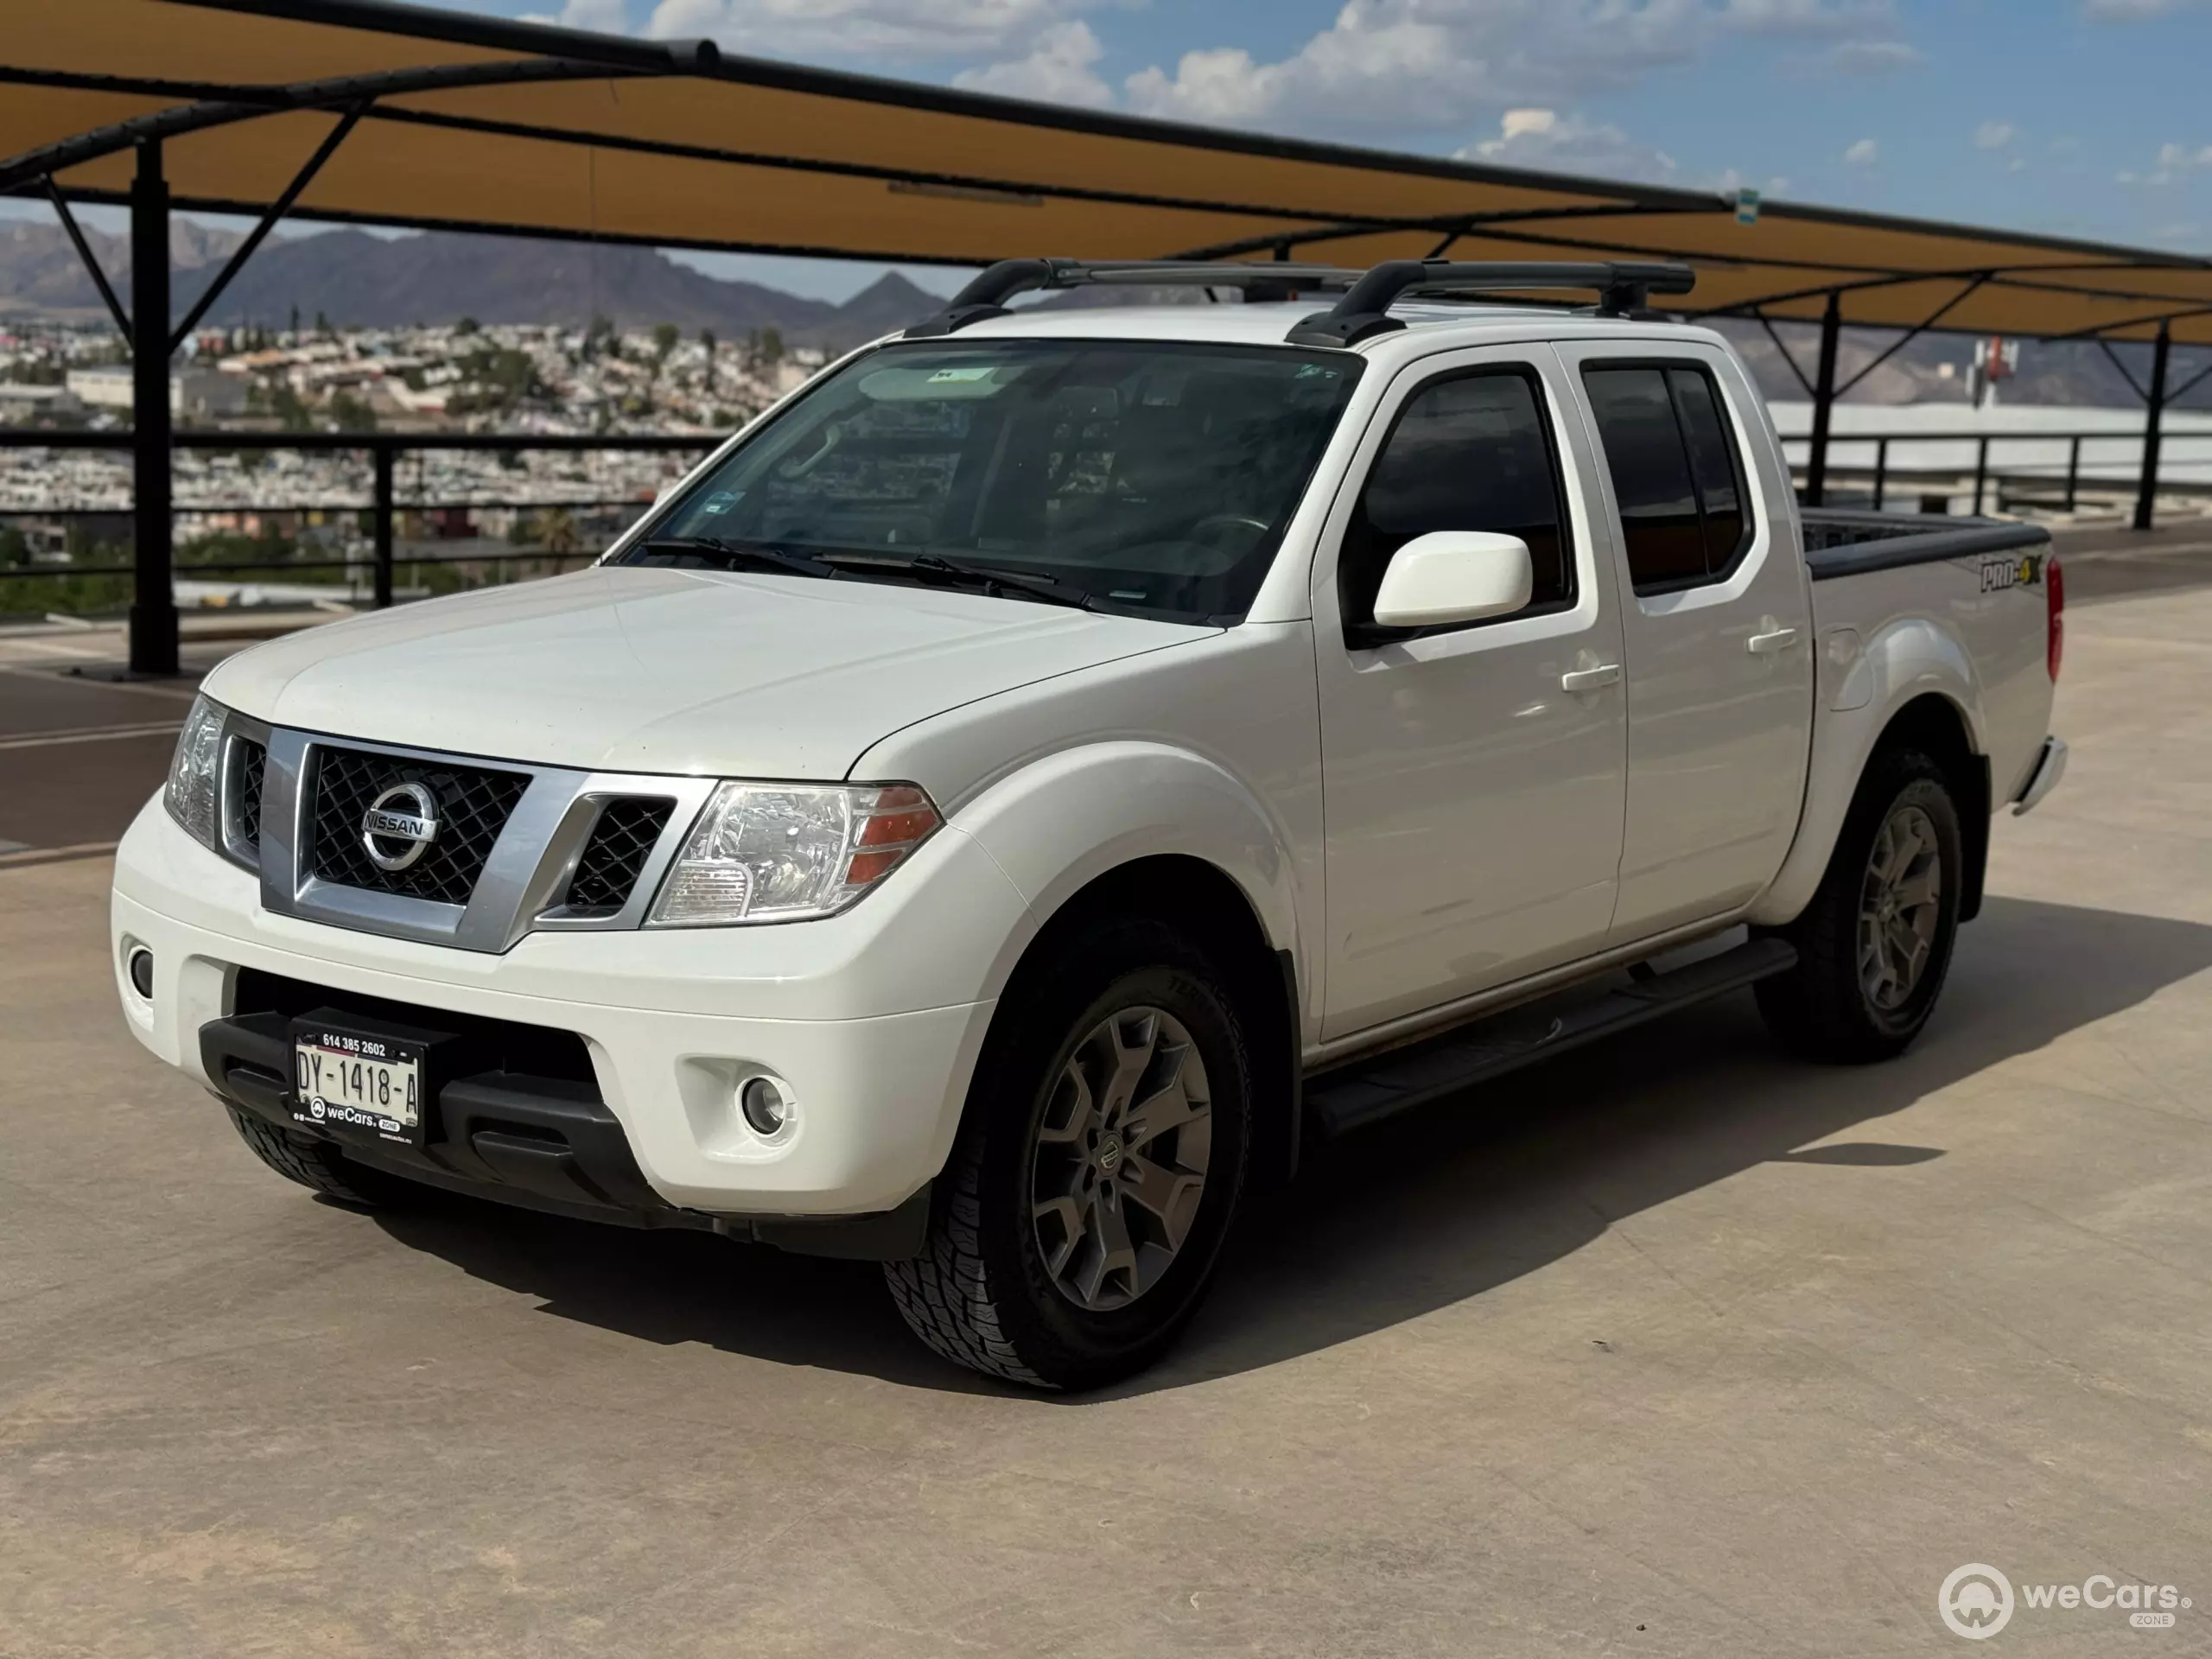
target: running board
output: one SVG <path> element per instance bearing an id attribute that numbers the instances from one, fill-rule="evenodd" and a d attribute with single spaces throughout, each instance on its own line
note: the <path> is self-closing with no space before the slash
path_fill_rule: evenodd
<path id="1" fill-rule="evenodd" d="M 1317 1128 L 1330 1137 L 1344 1134 L 1686 1007 L 1725 995 L 1789 969 L 1797 963 L 1796 948 L 1784 939 L 1760 938 L 1669 972 L 1653 973 L 1640 963 L 1625 986 L 1592 995 L 1587 988 L 1548 998 L 1308 1078 L 1304 1096 Z"/>

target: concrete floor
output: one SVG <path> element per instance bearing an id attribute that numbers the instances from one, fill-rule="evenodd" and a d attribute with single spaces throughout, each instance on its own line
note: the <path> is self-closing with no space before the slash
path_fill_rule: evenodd
<path id="1" fill-rule="evenodd" d="M 119 1026 L 103 958 L 104 859 L 0 871 L 0 1655 L 1893 1655 L 1971 1651 L 1936 1620 L 1937 1585 L 1970 1560 L 2037 1584 L 2113 1578 L 2173 1585 L 2196 1604 L 2167 1631 L 2131 1631 L 2121 1611 L 2019 1610 L 1990 1653 L 2212 1652 L 2212 593 L 2200 589 L 2076 607 L 2059 712 L 2074 771 L 2043 810 L 1999 826 L 1987 912 L 1965 932 L 1946 1001 L 1922 1046 L 1885 1068 L 1823 1071 L 1778 1058 L 1745 998 L 1718 1003 L 1323 1152 L 1290 1201 L 1249 1229 L 1187 1342 L 1160 1370 L 1103 1398 L 1024 1398 L 938 1364 L 908 1338 L 868 1268 L 700 1239 L 602 1231 L 453 1200 L 376 1218 L 321 1205 L 262 1171 L 204 1096 L 140 1053 Z"/>

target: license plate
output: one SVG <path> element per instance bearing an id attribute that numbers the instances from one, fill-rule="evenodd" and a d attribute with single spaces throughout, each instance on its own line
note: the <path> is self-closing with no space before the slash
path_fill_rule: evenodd
<path id="1" fill-rule="evenodd" d="M 315 1127 L 346 1130 L 404 1144 L 419 1144 L 422 1139 L 423 1046 L 385 1035 L 307 1024 L 295 1028 L 295 1089 L 291 1111 L 296 1121 Z"/>

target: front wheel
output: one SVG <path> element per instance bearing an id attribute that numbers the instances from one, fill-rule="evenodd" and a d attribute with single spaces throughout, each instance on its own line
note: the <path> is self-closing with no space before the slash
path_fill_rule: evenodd
<path id="1" fill-rule="evenodd" d="M 334 1145 L 309 1135 L 289 1132 L 226 1103 L 225 1107 L 240 1139 L 266 1166 L 288 1179 L 342 1205 L 366 1209 L 405 1205 L 419 1191 L 404 1179 L 346 1158 Z"/>
<path id="2" fill-rule="evenodd" d="M 1860 786 L 1818 891 L 1802 915 L 1783 931 L 1801 953 L 1796 969 L 1758 985 L 1758 1002 L 1770 1029 L 1791 1049 L 1815 1059 L 1850 1064 L 1885 1059 L 1903 1051 L 1925 1026 L 1943 984 L 1954 946 L 1963 878 L 1962 836 L 1955 798 L 1944 769 L 1924 753 L 1902 749 L 1875 759 Z"/>
<path id="3" fill-rule="evenodd" d="M 1002 1004 L 977 1072 L 961 1139 L 945 1173 L 929 1238 L 918 1258 L 885 1264 L 888 1285 L 906 1321 L 931 1349 L 963 1365 L 1034 1388 L 1091 1389 L 1143 1369 L 1170 1345 L 1206 1289 L 1242 1192 L 1251 1120 L 1251 1070 L 1242 1027 L 1223 976 L 1202 952 L 1160 923 L 1131 919 L 1096 925 L 1067 940 L 1033 984 Z"/>

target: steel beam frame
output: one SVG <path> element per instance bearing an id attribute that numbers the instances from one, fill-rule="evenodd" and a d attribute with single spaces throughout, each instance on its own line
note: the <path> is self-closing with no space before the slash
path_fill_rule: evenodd
<path id="1" fill-rule="evenodd" d="M 172 582 L 173 528 L 172 430 L 168 324 L 170 314 L 169 203 L 160 137 L 140 140 L 130 207 L 131 239 L 134 499 L 134 591 L 128 618 L 129 671 L 132 676 L 173 677 L 179 670 L 178 629 Z"/>
<path id="2" fill-rule="evenodd" d="M 168 337 L 168 350 L 173 355 L 209 310 L 370 107 L 367 99 L 349 108 L 242 243 Z"/>
<path id="3" fill-rule="evenodd" d="M 2141 472 L 2133 523 L 2136 531 L 2147 531 L 2154 527 L 2156 496 L 2164 408 L 2168 401 L 2167 385 L 2171 346 L 2170 324 L 2161 321 L 2154 343 L 2151 381 L 2145 397 L 2147 407 Z"/>
<path id="4" fill-rule="evenodd" d="M 1837 356 L 1841 323 L 1841 292 L 1831 289 L 1822 315 L 1817 370 L 1813 391 L 1813 418 L 1804 499 L 1806 505 L 1817 507 L 1824 505 L 1832 415 L 1837 394 L 1836 383 Z"/>

